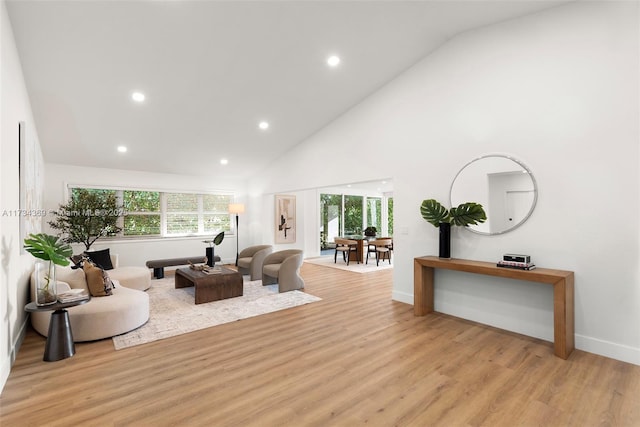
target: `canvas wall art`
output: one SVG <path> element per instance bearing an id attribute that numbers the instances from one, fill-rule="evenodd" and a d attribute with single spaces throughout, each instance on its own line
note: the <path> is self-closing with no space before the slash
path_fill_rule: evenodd
<path id="1" fill-rule="evenodd" d="M 275 228 L 275 243 L 278 244 L 295 243 L 296 239 L 296 200 L 295 196 L 287 195 L 275 195 L 275 217 L 276 221 Z"/>
<path id="2" fill-rule="evenodd" d="M 42 224 L 46 213 L 43 208 L 43 189 L 44 181 L 43 173 L 44 163 L 42 155 L 35 138 L 35 132 L 32 132 L 25 122 L 18 123 L 19 149 L 19 186 L 20 204 L 19 209 L 16 213 L 20 220 L 20 233 L 21 243 L 30 233 L 38 233 L 42 231 Z"/>

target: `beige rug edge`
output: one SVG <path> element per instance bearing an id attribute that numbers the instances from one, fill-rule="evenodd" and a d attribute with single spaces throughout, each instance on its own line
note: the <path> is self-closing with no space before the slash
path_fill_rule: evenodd
<path id="1" fill-rule="evenodd" d="M 244 281 L 244 296 L 195 305 L 194 300 L 193 288 L 174 289 L 173 278 L 166 278 L 153 281 L 152 285 L 147 292 L 150 298 L 150 318 L 145 324 L 134 330 L 111 338 L 115 349 L 119 350 L 231 322 L 307 304 L 322 300 L 318 297 L 301 291 L 292 291 L 278 294 L 277 285 L 262 286 L 261 281 Z"/>
<path id="2" fill-rule="evenodd" d="M 369 264 L 350 262 L 348 266 L 346 264 L 340 257 L 335 264 L 333 256 L 321 256 L 323 257 L 311 258 L 306 259 L 303 261 L 312 264 L 348 271 L 358 273 L 370 273 L 388 269 L 393 269 L 393 259 L 390 265 L 388 260 L 380 261 L 379 266 L 376 266 L 375 257 L 373 260 L 369 259 Z"/>

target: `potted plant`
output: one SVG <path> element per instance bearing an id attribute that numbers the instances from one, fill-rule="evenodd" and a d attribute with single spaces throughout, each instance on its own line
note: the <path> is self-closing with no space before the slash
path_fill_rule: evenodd
<path id="1" fill-rule="evenodd" d="M 44 233 L 30 234 L 24 241 L 24 249 L 35 257 L 46 262 L 37 262 L 35 268 L 36 293 L 35 298 L 37 305 L 47 305 L 57 302 L 55 270 L 55 265 L 65 266 L 69 264 L 68 258 L 73 254 L 71 246 L 61 240 L 56 236 L 49 235 Z"/>
<path id="2" fill-rule="evenodd" d="M 224 231 L 218 234 L 211 240 L 205 240 L 204 243 L 208 243 L 210 246 L 206 250 L 207 264 L 211 267 L 215 267 L 215 246 L 220 245 L 223 240 L 225 235 Z"/>
<path id="3" fill-rule="evenodd" d="M 485 222 L 487 218 L 484 210 L 481 204 L 470 202 L 463 203 L 450 209 L 446 209 L 442 204 L 433 199 L 423 200 L 420 208 L 421 216 L 428 222 L 440 229 L 439 253 L 439 257 L 444 258 L 450 258 L 450 229 L 451 225 L 458 226 L 467 226 Z"/>
<path id="4" fill-rule="evenodd" d="M 376 236 L 377 231 L 376 227 L 368 226 L 370 227 L 365 228 L 364 233 L 365 236 L 374 237 Z"/>
<path id="5" fill-rule="evenodd" d="M 54 213 L 56 218 L 48 223 L 51 228 L 59 230 L 63 236 L 63 241 L 67 243 L 84 243 L 85 251 L 89 251 L 90 247 L 99 237 L 114 235 L 123 229 L 117 225 L 118 218 L 123 215 L 124 208 L 118 204 L 115 193 L 103 193 L 86 189 L 75 189 L 71 199 L 64 205 L 60 205 L 58 210 Z"/>

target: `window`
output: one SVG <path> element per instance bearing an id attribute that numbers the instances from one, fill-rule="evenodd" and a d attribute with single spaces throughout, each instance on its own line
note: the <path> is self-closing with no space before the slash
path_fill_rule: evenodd
<path id="1" fill-rule="evenodd" d="M 194 194 L 174 193 L 165 193 L 166 207 L 166 235 L 178 235 L 197 234 L 199 231 L 199 218 L 198 195 Z"/>
<path id="2" fill-rule="evenodd" d="M 382 232 L 382 199 L 375 197 L 367 197 L 366 202 L 367 200 L 367 227 L 375 227 L 378 232 Z"/>
<path id="3" fill-rule="evenodd" d="M 126 236 L 144 236 L 161 235 L 160 193 L 148 191 L 131 191 L 127 190 L 123 192 L 125 214 L 123 218 L 123 234 Z"/>
<path id="4" fill-rule="evenodd" d="M 122 231 L 114 237 L 130 237 L 151 236 L 164 237 L 217 234 L 221 231 L 230 232 L 232 226 L 231 217 L 228 211 L 229 204 L 233 202 L 233 196 L 229 194 L 172 193 L 155 191 L 99 189 L 85 188 L 90 192 L 104 195 L 115 194 L 119 205 L 123 207 L 124 215 L 119 219 Z M 72 198 L 80 187 L 74 187 L 70 189 Z"/>
<path id="5" fill-rule="evenodd" d="M 362 233 L 363 227 L 363 196 L 344 195 L 344 216 L 345 214 L 344 231 L 344 235 L 357 235 Z"/>

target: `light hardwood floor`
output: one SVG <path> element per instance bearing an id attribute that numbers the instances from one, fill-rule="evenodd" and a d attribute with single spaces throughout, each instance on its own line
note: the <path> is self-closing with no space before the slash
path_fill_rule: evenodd
<path id="1" fill-rule="evenodd" d="M 307 292 L 324 298 L 319 302 L 228 324 L 115 352 L 111 340 L 76 345 L 76 356 L 59 362 L 42 362 L 44 338 L 29 330 L 0 399 L 0 426 L 100 426 L 105 425 L 178 426 L 346 426 L 366 424 L 376 426 L 640 426 L 640 367 L 576 350 L 566 361 L 553 356 L 552 344 L 437 313 L 414 318 L 412 306 L 391 301 L 392 270 L 360 274 L 304 263 L 302 270 Z"/>

